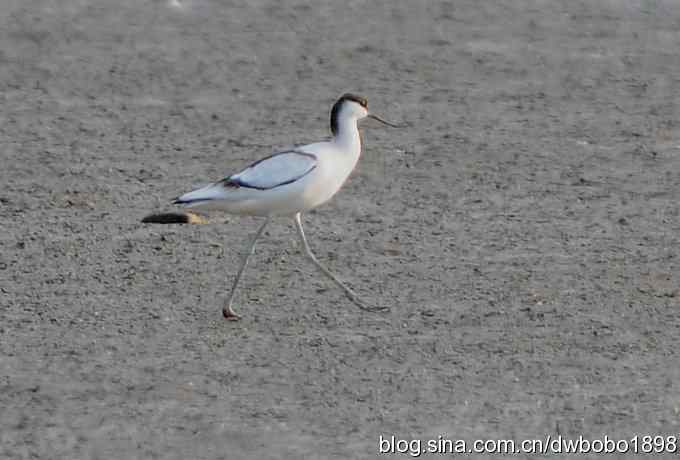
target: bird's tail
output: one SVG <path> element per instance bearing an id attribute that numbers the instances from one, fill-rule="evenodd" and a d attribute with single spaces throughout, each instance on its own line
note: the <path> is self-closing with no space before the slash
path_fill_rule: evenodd
<path id="1" fill-rule="evenodd" d="M 205 187 L 189 192 L 174 199 L 172 203 L 186 206 L 187 207 L 202 206 L 205 208 L 210 206 L 210 202 L 219 201 L 225 197 L 224 188 L 217 183 L 214 183 Z M 172 212 L 170 213 L 160 213 L 148 215 L 142 219 L 142 223 L 171 224 L 203 224 L 208 223 L 207 219 L 199 215 L 192 212 Z"/>

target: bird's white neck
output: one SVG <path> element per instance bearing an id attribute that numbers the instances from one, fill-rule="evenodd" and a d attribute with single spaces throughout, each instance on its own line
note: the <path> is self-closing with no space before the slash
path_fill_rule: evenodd
<path id="1" fill-rule="evenodd" d="M 343 149 L 357 156 L 361 153 L 361 140 L 356 118 L 344 118 L 339 121 L 333 140 L 337 144 Z"/>

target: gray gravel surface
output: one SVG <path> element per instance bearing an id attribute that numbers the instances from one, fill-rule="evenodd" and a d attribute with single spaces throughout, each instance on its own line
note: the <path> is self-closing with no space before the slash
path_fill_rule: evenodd
<path id="1" fill-rule="evenodd" d="M 679 272 L 680 134 L 677 105 L 680 83 L 680 4 L 675 1 L 318 1 L 273 1 L 8 0 L 0 6 L 0 458 L 341 459 L 377 457 L 379 435 L 411 438 L 517 439 L 551 436 L 629 438 L 637 434 L 679 434 L 680 366 Z M 235 171 L 275 149 L 327 137 L 329 105 L 346 90 L 368 96 L 373 111 L 412 128 L 394 131 L 369 121 L 363 125 L 364 153 L 356 172 L 332 202 L 304 216 L 308 236 L 320 259 L 372 303 L 390 307 L 389 313 L 373 314 L 356 309 L 303 258 L 290 220 L 280 218 L 268 229 L 245 276 L 235 306 L 245 318 L 226 323 L 219 315 L 245 242 L 258 225 L 256 219 L 214 215 L 212 225 L 144 225 L 139 222 L 147 213 L 170 209 L 171 197 Z"/>

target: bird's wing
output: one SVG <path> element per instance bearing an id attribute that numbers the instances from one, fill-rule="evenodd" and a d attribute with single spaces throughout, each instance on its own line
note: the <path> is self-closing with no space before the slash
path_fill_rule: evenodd
<path id="1" fill-rule="evenodd" d="M 261 190 L 265 190 L 292 183 L 310 173 L 318 165 L 316 156 L 298 149 L 293 149 L 276 153 L 254 163 L 239 173 L 230 176 L 221 181 L 224 186 L 231 187 L 246 187 Z"/>

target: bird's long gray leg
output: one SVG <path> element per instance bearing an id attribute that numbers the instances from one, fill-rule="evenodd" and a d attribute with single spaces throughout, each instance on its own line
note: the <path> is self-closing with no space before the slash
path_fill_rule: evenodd
<path id="1" fill-rule="evenodd" d="M 306 254 L 320 271 L 334 282 L 337 286 L 341 288 L 348 298 L 360 308 L 369 311 L 380 310 L 375 308 L 370 307 L 364 302 L 348 287 L 344 285 L 341 281 L 319 262 L 311 250 L 307 242 L 301 222 L 301 216 L 298 212 L 294 217 L 295 224 Z"/>
<path id="2" fill-rule="evenodd" d="M 242 275 L 248 263 L 250 256 L 254 253 L 256 242 L 261 235 L 269 221 L 268 217 L 254 235 L 247 251 L 243 256 L 242 262 L 236 277 L 233 282 L 232 288 L 228 298 L 226 306 L 223 309 L 223 315 L 226 319 L 233 320 L 239 319 L 239 316 L 232 310 L 232 304 L 236 289 Z"/>

